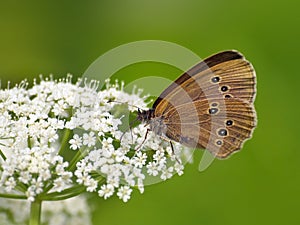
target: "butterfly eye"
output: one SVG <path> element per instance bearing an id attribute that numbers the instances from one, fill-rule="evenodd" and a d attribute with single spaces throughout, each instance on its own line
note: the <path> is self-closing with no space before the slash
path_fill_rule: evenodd
<path id="1" fill-rule="evenodd" d="M 220 129 L 218 132 L 219 135 L 222 136 L 227 136 L 227 130 L 225 129 Z"/>
<path id="2" fill-rule="evenodd" d="M 232 96 L 228 94 L 224 96 L 226 97 L 224 98 L 231 98 Z"/>
<path id="3" fill-rule="evenodd" d="M 218 105 L 218 103 L 215 103 L 215 102 L 210 105 L 213 107 L 217 107 Z"/>

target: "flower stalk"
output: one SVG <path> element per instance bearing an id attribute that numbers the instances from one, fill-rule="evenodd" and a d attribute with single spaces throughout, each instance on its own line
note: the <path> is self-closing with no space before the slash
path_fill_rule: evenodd
<path id="1" fill-rule="evenodd" d="M 41 219 L 41 215 L 42 201 L 37 198 L 36 197 L 35 201 L 31 202 L 30 210 L 30 214 L 29 225 L 40 225 L 41 223 L 40 224 Z"/>
<path id="2" fill-rule="evenodd" d="M 66 189 L 63 191 L 58 193 L 56 192 L 50 193 L 43 195 L 40 196 L 40 199 L 44 201 L 58 201 L 66 199 L 77 196 L 85 191 L 85 187 L 80 185 L 76 186 L 74 186 L 70 188 Z"/>

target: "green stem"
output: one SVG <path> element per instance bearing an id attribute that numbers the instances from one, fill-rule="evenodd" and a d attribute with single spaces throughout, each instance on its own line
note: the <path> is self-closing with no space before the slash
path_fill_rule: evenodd
<path id="1" fill-rule="evenodd" d="M 6 157 L 2 151 L 0 149 L 0 155 L 5 162 L 6 158 Z"/>
<path id="2" fill-rule="evenodd" d="M 9 194 L 0 193 L 0 198 L 4 198 L 19 199 L 27 199 L 27 196 L 23 195 Z"/>
<path id="3" fill-rule="evenodd" d="M 69 150 L 66 147 L 68 143 L 69 138 L 71 133 L 71 130 L 67 129 L 65 131 L 62 139 L 60 148 L 58 152 L 58 155 L 62 156 L 64 152 L 64 151 Z M 53 188 L 53 184 L 49 184 L 48 187 L 47 185 L 44 192 L 46 193 Z"/>
<path id="4" fill-rule="evenodd" d="M 76 165 L 76 163 L 86 156 L 86 152 L 88 151 L 88 148 L 84 148 L 79 149 L 71 161 L 68 168 L 68 171 L 73 171 Z"/>
<path id="5" fill-rule="evenodd" d="M 69 167 L 66 169 L 69 171 L 73 171 L 75 168 L 77 162 L 84 157 L 87 151 L 87 149 L 79 149 L 75 155 L 72 159 L 70 163 L 69 162 Z M 45 193 L 46 193 L 53 188 L 53 184 L 49 184 L 46 188 L 44 192 Z"/>
<path id="6" fill-rule="evenodd" d="M 29 225 L 40 225 L 41 223 L 41 211 L 42 201 L 38 199 L 35 199 L 35 201 L 31 203 L 30 214 L 30 216 Z"/>
<path id="7" fill-rule="evenodd" d="M 63 151 L 66 149 L 66 144 L 67 146 L 68 142 L 71 132 L 71 131 L 72 130 L 66 129 L 64 133 L 64 135 L 62 139 L 60 148 L 58 154 L 61 155 L 62 155 Z"/>
<path id="8" fill-rule="evenodd" d="M 27 191 L 28 187 L 24 184 L 20 182 L 16 185 L 15 189 L 21 192 L 25 193 Z"/>
<path id="9" fill-rule="evenodd" d="M 31 142 L 30 137 L 28 137 L 27 142 L 28 148 L 31 148 Z"/>
<path id="10" fill-rule="evenodd" d="M 85 191 L 86 187 L 82 186 L 75 186 L 70 188 L 63 190 L 65 191 L 60 192 L 56 192 L 50 193 L 40 197 L 42 200 L 49 201 L 55 201 L 67 199 L 78 195 Z"/>

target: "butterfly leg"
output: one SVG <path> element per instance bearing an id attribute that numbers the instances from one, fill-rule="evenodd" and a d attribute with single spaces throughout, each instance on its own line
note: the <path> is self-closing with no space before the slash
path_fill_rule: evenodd
<path id="1" fill-rule="evenodd" d="M 131 136 L 131 140 L 133 144 L 133 138 L 132 129 L 130 126 L 129 128 Z M 119 140 L 120 140 L 120 144 L 121 143 L 124 136 L 127 131 L 123 132 Z"/>
<path id="2" fill-rule="evenodd" d="M 172 141 L 169 141 L 172 151 L 173 154 L 175 155 L 174 147 Z"/>
<path id="3" fill-rule="evenodd" d="M 121 136 L 119 140 L 120 140 L 121 143 L 122 141 L 122 140 L 126 132 L 129 130 L 131 135 L 132 142 L 133 144 L 133 138 L 132 129 L 134 126 L 133 127 L 134 123 L 138 120 L 136 119 L 132 121 L 131 121 L 129 125 L 129 128 L 126 128 L 126 129 Z"/>
<path id="4" fill-rule="evenodd" d="M 181 164 L 180 160 L 178 159 L 175 153 L 174 148 L 172 141 L 169 141 L 173 155 L 174 155 L 176 161 L 180 164 Z"/>
<path id="5" fill-rule="evenodd" d="M 119 140 L 120 140 L 120 144 L 121 143 L 124 136 L 126 132 L 127 131 L 123 132 Z"/>
<path id="6" fill-rule="evenodd" d="M 151 129 L 147 129 L 144 139 L 142 142 L 135 150 L 138 151 L 142 146 L 145 142 L 147 138 L 148 134 L 150 130 Z"/>

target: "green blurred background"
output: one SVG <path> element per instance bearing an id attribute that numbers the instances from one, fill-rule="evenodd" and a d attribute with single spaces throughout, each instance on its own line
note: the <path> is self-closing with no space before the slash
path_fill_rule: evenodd
<path id="1" fill-rule="evenodd" d="M 299 63 L 300 18 L 299 14 L 300 4 L 298 0 L 274 1 L 267 0 L 189 1 L 119 1 L 0 1 L 0 77 L 4 87 L 9 79 L 15 83 L 27 77 L 29 81 L 41 74 L 47 75 L 51 73 L 60 78 L 69 72 L 79 77 L 97 57 L 109 50 L 122 44 L 134 41 L 152 39 L 173 42 L 188 48 L 204 57 L 225 49 L 238 49 L 252 62 L 257 71 L 258 85 L 258 95 L 255 103 L 258 114 L 258 126 L 251 141 L 247 142 L 241 152 L 226 160 L 216 161 L 204 172 L 198 172 L 198 165 L 202 152 L 195 152 L 195 164 L 187 165 L 183 177 L 175 177 L 169 181 L 146 187 L 144 195 L 135 191 L 129 203 L 125 204 L 115 197 L 105 201 L 95 195 L 91 200 L 95 206 L 93 217 L 94 224 L 118 225 L 157 224 L 203 224 L 207 225 L 300 224 L 300 149 L 296 141 L 299 136 L 299 94 L 297 90 L 300 84 Z M 114 75 L 128 81 L 137 77 L 155 75 L 174 79 L 181 73 L 172 67 L 157 63 L 140 63 L 126 67 Z"/>

